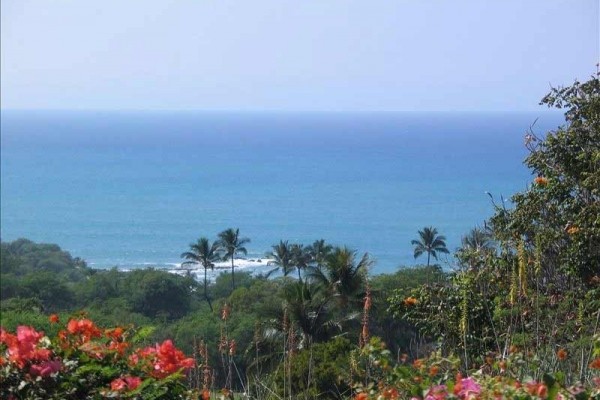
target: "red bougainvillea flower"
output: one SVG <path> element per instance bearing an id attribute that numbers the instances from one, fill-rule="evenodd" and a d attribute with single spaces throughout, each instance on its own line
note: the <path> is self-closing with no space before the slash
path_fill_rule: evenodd
<path id="1" fill-rule="evenodd" d="M 106 337 L 111 339 L 114 340 L 121 340 L 124 332 L 124 329 L 121 327 L 117 327 L 113 329 L 106 329 L 104 333 Z"/>
<path id="2" fill-rule="evenodd" d="M 0 343 L 4 343 L 5 344 L 9 347 L 14 345 L 17 343 L 17 339 L 16 335 L 14 335 L 8 332 L 2 328 L 0 328 Z"/>
<path id="3" fill-rule="evenodd" d="M 58 323 L 59 321 L 59 316 L 56 314 L 51 314 L 49 317 L 50 324 L 51 323 Z"/>
<path id="4" fill-rule="evenodd" d="M 102 332 L 91 320 L 87 319 L 83 319 L 77 320 L 72 318 L 67 325 L 67 331 L 72 335 L 80 335 L 82 342 L 86 342 L 94 338 L 98 338 L 102 336 Z"/>
<path id="5" fill-rule="evenodd" d="M 15 364 L 22 369 L 29 361 L 47 361 L 50 357 L 51 351 L 44 348 L 38 348 L 38 344 L 44 336 L 44 332 L 37 332 L 34 328 L 25 326 L 19 326 L 15 335 L 9 333 L 3 330 L 0 331 L 0 342 L 7 344 L 7 352 L 9 361 Z"/>
<path id="6" fill-rule="evenodd" d="M 123 336 L 124 330 L 120 327 L 115 327 L 117 328 L 105 330 L 104 335 L 111 340 L 108 345 L 108 350 L 113 351 L 122 356 L 130 345 L 125 341 Z"/>
<path id="7" fill-rule="evenodd" d="M 63 364 L 58 360 L 51 361 L 46 361 L 39 364 L 35 364 L 31 365 L 29 373 L 34 377 L 38 376 L 44 378 L 49 376 L 61 370 Z"/>
<path id="8" fill-rule="evenodd" d="M 134 390 L 140 385 L 142 380 L 138 377 L 128 376 L 123 376 L 112 381 L 110 385 L 111 386 L 111 390 L 119 392 L 130 391 Z"/>
<path id="9" fill-rule="evenodd" d="M 149 373 L 154 377 L 160 379 L 181 371 L 186 371 L 194 366 L 194 358 L 186 358 L 184 354 L 174 346 L 171 340 L 165 340 L 162 344 L 158 344 L 154 347 L 147 347 L 140 350 L 129 358 L 130 364 L 135 365 L 142 363 L 142 368 L 145 363 L 146 368 L 150 370 Z"/>

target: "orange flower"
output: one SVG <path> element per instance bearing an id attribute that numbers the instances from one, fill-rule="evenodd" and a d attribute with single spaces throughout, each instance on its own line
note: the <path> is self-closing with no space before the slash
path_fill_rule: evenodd
<path id="1" fill-rule="evenodd" d="M 431 366 L 429 371 L 429 375 L 433 377 L 434 376 L 439 372 L 439 367 L 435 365 L 434 365 L 432 366 Z"/>
<path id="2" fill-rule="evenodd" d="M 564 361 L 567 357 L 568 355 L 567 351 L 561 348 L 557 352 L 557 357 L 560 361 Z"/>
<path id="3" fill-rule="evenodd" d="M 75 335 L 80 335 L 82 342 L 87 342 L 93 338 L 97 338 L 102 336 L 102 332 L 100 330 L 91 320 L 87 319 L 83 319 L 79 320 L 71 319 L 67 325 L 67 330 L 70 334 Z"/>
<path id="4" fill-rule="evenodd" d="M 113 329 L 109 329 L 105 330 L 105 336 L 114 340 L 117 340 L 121 339 L 122 336 L 124 331 L 122 327 L 117 327 Z"/>
<path id="5" fill-rule="evenodd" d="M 56 314 L 51 314 L 49 317 L 50 324 L 51 323 L 58 323 L 59 321 L 59 316 Z"/>
<path id="6" fill-rule="evenodd" d="M 205 388 L 202 392 L 202 400 L 210 400 L 210 392 L 209 390 Z"/>
<path id="7" fill-rule="evenodd" d="M 383 398 L 386 399 L 395 400 L 399 398 L 399 394 L 397 389 L 395 388 L 389 388 L 383 391 Z"/>
<path id="8" fill-rule="evenodd" d="M 415 298 L 411 296 L 412 297 L 407 297 L 403 302 L 406 307 L 412 306 L 417 304 L 418 302 L 419 301 Z"/>
<path id="9" fill-rule="evenodd" d="M 535 184 L 542 186 L 544 186 L 548 184 L 548 179 L 544 177 L 540 176 L 539 176 L 534 179 Z"/>
<path id="10" fill-rule="evenodd" d="M 545 384 L 535 382 L 531 382 L 526 384 L 526 389 L 528 393 L 532 395 L 537 395 L 538 397 L 545 398 L 547 395 L 548 389 Z"/>
<path id="11" fill-rule="evenodd" d="M 579 227 L 575 226 L 571 226 L 567 229 L 567 233 L 570 235 L 573 235 L 578 233 L 580 231 Z"/>
<path id="12" fill-rule="evenodd" d="M 507 364 L 505 360 L 503 360 L 499 362 L 500 373 L 501 372 L 505 372 L 507 367 Z"/>
<path id="13" fill-rule="evenodd" d="M 362 392 L 360 393 L 359 393 L 355 396 L 355 400 L 366 400 L 368 399 L 368 395 L 366 393 Z"/>
<path id="14" fill-rule="evenodd" d="M 600 370 L 600 357 L 598 357 L 590 363 L 589 367 L 592 369 L 596 369 Z"/>

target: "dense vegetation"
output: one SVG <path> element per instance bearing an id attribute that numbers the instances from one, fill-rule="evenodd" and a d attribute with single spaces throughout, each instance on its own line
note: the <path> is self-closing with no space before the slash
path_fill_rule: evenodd
<path id="1" fill-rule="evenodd" d="M 447 251 L 443 238 L 434 227 L 425 227 L 414 242 L 416 257 L 427 254 L 427 266 L 369 277 L 370 257 L 344 247 L 331 246 L 321 239 L 309 245 L 291 244 L 284 240 L 274 246 L 269 255 L 280 277 L 256 276 L 235 271 L 234 259 L 248 241 L 231 228 L 220 233 L 214 243 L 202 237 L 181 256 L 206 271 L 220 258 L 231 260 L 231 273 L 223 273 L 211 284 L 153 269 L 131 271 L 93 270 L 55 245 L 37 244 L 24 239 L 1 244 L 1 325 L 12 332 L 19 325 L 31 325 L 54 336 L 61 328 L 48 320 L 48 314 L 57 313 L 61 321 L 83 313 L 101 326 L 123 325 L 134 332 L 140 346 L 171 339 L 187 353 L 194 355 L 196 366 L 187 376 L 189 386 L 245 393 L 252 398 L 493 398 L 587 398 L 600 395 L 600 180 L 600 82 L 597 75 L 587 82 L 553 90 L 541 103 L 565 109 L 566 125 L 541 137 L 530 131 L 524 140 L 531 153 L 525 161 L 534 176 L 528 189 L 513 196 L 511 208 L 491 197 L 496 211 L 486 223 L 466 234 L 455 254 L 457 269 L 447 273 L 429 262 Z"/>

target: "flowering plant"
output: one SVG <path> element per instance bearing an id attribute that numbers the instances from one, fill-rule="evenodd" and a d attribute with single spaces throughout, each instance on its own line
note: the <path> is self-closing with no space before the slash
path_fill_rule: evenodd
<path id="1" fill-rule="evenodd" d="M 0 399 L 42 398 L 57 399 L 127 398 L 180 399 L 188 398 L 192 396 L 182 381 L 186 373 L 194 364 L 194 359 L 186 357 L 169 339 L 160 344 L 140 349 L 132 349 L 128 338 L 133 331 L 119 327 L 102 330 L 93 321 L 83 318 L 72 318 L 54 339 L 28 326 L 19 326 L 14 334 L 0 328 Z M 56 314 L 49 317 L 51 323 L 60 323 Z"/>
<path id="2" fill-rule="evenodd" d="M 392 362 L 390 353 L 378 338 L 373 338 L 354 359 L 352 367 L 354 379 L 355 400 L 382 400 L 387 399 L 434 400 L 457 399 L 465 400 L 486 399 L 515 399 L 519 400 L 550 399 L 562 400 L 571 399 L 593 399 L 600 398 L 600 377 L 596 376 L 587 386 L 580 384 L 568 386 L 564 384 L 560 374 L 554 376 L 546 374 L 540 382 L 529 378 L 518 379 L 513 370 L 522 360 L 523 354 L 515 352 L 506 359 L 486 357 L 486 364 L 480 368 L 471 372 L 469 376 L 464 376 L 460 371 L 459 358 L 443 357 L 437 352 L 428 357 L 416 360 L 410 363 L 406 354 L 400 357 L 396 365 Z M 600 371 L 600 353 L 595 352 L 595 358 L 589 366 L 592 370 Z"/>

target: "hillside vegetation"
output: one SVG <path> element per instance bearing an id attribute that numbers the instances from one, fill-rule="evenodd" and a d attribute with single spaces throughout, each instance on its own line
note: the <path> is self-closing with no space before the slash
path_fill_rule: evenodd
<path id="1" fill-rule="evenodd" d="M 541 103 L 565 110 L 566 125 L 544 135 L 528 132 L 524 142 L 530 152 L 525 162 L 533 176 L 527 189 L 512 196 L 510 204 L 491 194 L 494 214 L 482 225 L 465 234 L 461 248 L 455 252 L 456 270 L 445 272 L 437 265 L 428 265 L 446 250 L 443 236 L 433 227 L 425 227 L 414 241 L 415 257 L 427 255 L 427 266 L 369 277 L 370 256 L 320 240 L 303 246 L 282 240 L 269 253 L 280 276 L 274 279 L 235 271 L 234 257 L 248 241 L 231 228 L 217 235 L 214 247 L 203 237 L 183 257 L 206 271 L 216 258 L 231 259 L 231 272 L 224 273 L 211 283 L 152 269 L 131 271 L 93 270 L 55 245 L 39 244 L 23 239 L 3 244 L 0 268 L 2 342 L 9 361 L 2 361 L 2 397 L 33 398 L 40 393 L 57 398 L 242 398 L 275 399 L 354 398 L 359 399 L 600 398 L 600 80 L 596 75 L 588 81 L 552 90 Z M 57 340 L 50 347 L 56 357 L 18 362 L 14 355 L 21 339 L 9 335 L 21 326 L 32 326 Z M 163 342 L 161 346 L 141 349 L 135 356 L 154 364 L 156 371 L 126 357 L 130 344 L 141 347 Z M 102 327 L 118 326 L 118 340 L 107 330 L 103 337 L 90 320 Z M 82 377 L 76 384 L 62 375 L 70 367 Z M 175 360 L 169 368 L 160 363 L 163 350 Z M 46 373 L 31 379 L 40 364 L 51 362 Z M 38 334 L 27 330 L 37 346 L 46 346 Z M 171 347 L 170 339 L 192 358 L 186 358 Z M 76 395 L 64 395 L 71 385 L 78 385 Z M 77 355 L 76 368 L 64 362 Z M 115 353 L 115 344 L 124 343 L 128 339 L 122 351 Z M 112 356 L 118 368 L 103 364 Z M 210 249 L 222 254 L 206 257 Z M 86 336 L 80 325 L 94 333 Z"/>

